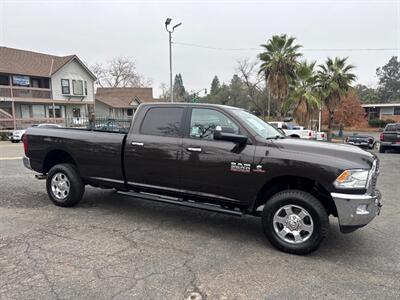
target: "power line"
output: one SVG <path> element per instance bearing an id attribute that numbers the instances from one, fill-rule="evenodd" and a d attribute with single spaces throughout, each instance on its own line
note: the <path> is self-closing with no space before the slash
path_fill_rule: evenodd
<path id="1" fill-rule="evenodd" d="M 339 51 L 347 52 L 351 51 L 356 52 L 356 51 L 361 52 L 384 51 L 400 51 L 400 48 L 303 48 L 302 51 L 309 52 L 319 52 L 332 51 L 336 51 L 341 52 Z M 261 51 L 264 49 L 259 47 L 239 48 L 230 48 L 216 47 L 204 45 L 190 43 L 182 42 L 173 42 L 173 44 L 174 44 L 191 47 L 206 49 L 221 51 Z"/>

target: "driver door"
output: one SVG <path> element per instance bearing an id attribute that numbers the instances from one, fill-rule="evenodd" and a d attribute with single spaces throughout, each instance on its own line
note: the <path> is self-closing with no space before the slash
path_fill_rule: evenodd
<path id="1" fill-rule="evenodd" d="M 236 134 L 240 134 L 242 130 L 238 124 L 229 116 L 222 111 L 215 108 L 202 108 L 190 108 L 188 114 L 186 130 L 183 141 L 182 172 L 182 178 L 181 185 L 184 190 L 193 195 L 201 197 L 213 198 L 228 202 L 239 202 L 248 201 L 248 191 L 244 192 L 243 186 L 252 186 L 246 183 L 251 181 L 252 173 L 250 169 L 253 162 L 253 156 L 255 148 L 253 145 L 246 145 L 240 146 L 231 141 L 214 140 L 214 131 L 216 126 L 220 126 L 224 131 Z M 237 166 L 243 166 L 243 168 L 237 168 Z"/>

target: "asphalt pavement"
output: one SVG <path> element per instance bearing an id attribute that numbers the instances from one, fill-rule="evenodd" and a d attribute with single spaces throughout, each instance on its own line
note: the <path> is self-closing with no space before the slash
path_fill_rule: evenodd
<path id="1" fill-rule="evenodd" d="M 45 182 L 34 179 L 33 172 L 24 168 L 19 158 L 22 154 L 22 144 L 0 143 L 0 299 L 258 299 L 320 298 L 331 299 L 400 299 L 400 180 L 400 153 L 379 154 L 381 161 L 381 174 L 377 184 L 383 195 L 383 213 L 366 227 L 350 234 L 340 234 L 335 218 L 331 219 L 330 234 L 317 252 L 307 256 L 290 255 L 275 250 L 263 236 L 259 217 L 238 217 L 145 201 L 115 194 L 112 190 L 87 188 L 82 202 L 75 208 L 59 208 L 50 203 L 45 191 Z"/>

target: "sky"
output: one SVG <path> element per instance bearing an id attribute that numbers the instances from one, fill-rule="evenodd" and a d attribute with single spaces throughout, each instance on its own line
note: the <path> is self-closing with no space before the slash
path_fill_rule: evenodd
<path id="1" fill-rule="evenodd" d="M 236 70 L 237 61 L 245 58 L 256 60 L 260 44 L 266 43 L 272 35 L 285 33 L 295 37 L 303 47 L 303 58 L 321 63 L 329 56 L 348 56 L 348 62 L 356 66 L 357 82 L 373 87 L 377 85 L 376 68 L 383 65 L 393 56 L 400 56 L 400 0 L 382 1 L 363 0 L 333 1 L 324 0 L 314 1 L 210 1 L 206 0 L 200 1 L 75 1 L 70 0 L 36 1 L 0 0 L 0 45 L 10 47 L 58 55 L 76 54 L 89 65 L 106 62 L 117 56 L 128 56 L 135 59 L 138 72 L 152 80 L 155 98 L 160 95 L 160 83 L 169 84 L 169 65 L 168 36 L 164 24 L 166 18 L 171 17 L 174 24 L 182 22 L 173 34 L 173 74 L 181 73 L 186 89 L 195 91 L 205 88 L 209 89 L 212 78 L 217 75 L 222 82 L 229 82 Z M 203 47 L 183 45 L 178 43 L 195 44 Z"/>

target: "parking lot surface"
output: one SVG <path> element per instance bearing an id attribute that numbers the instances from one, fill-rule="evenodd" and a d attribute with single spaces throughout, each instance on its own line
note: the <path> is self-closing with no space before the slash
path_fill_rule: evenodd
<path id="1" fill-rule="evenodd" d="M 379 154 L 381 161 L 381 173 L 378 184 L 383 196 L 383 213 L 366 227 L 350 234 L 340 234 L 335 218 L 331 219 L 330 235 L 317 252 L 307 256 L 296 256 L 283 253 L 274 249 L 263 236 L 259 217 L 237 217 L 145 201 L 115 194 L 112 190 L 87 188 L 82 202 L 75 208 L 62 208 L 52 205 L 45 192 L 45 182 L 34 179 L 33 172 L 23 167 L 21 162 L 22 144 L 0 143 L 0 299 L 191 299 L 252 299 L 300 298 L 355 299 L 369 298 L 382 299 L 400 299 L 400 180 L 400 153 Z"/>

